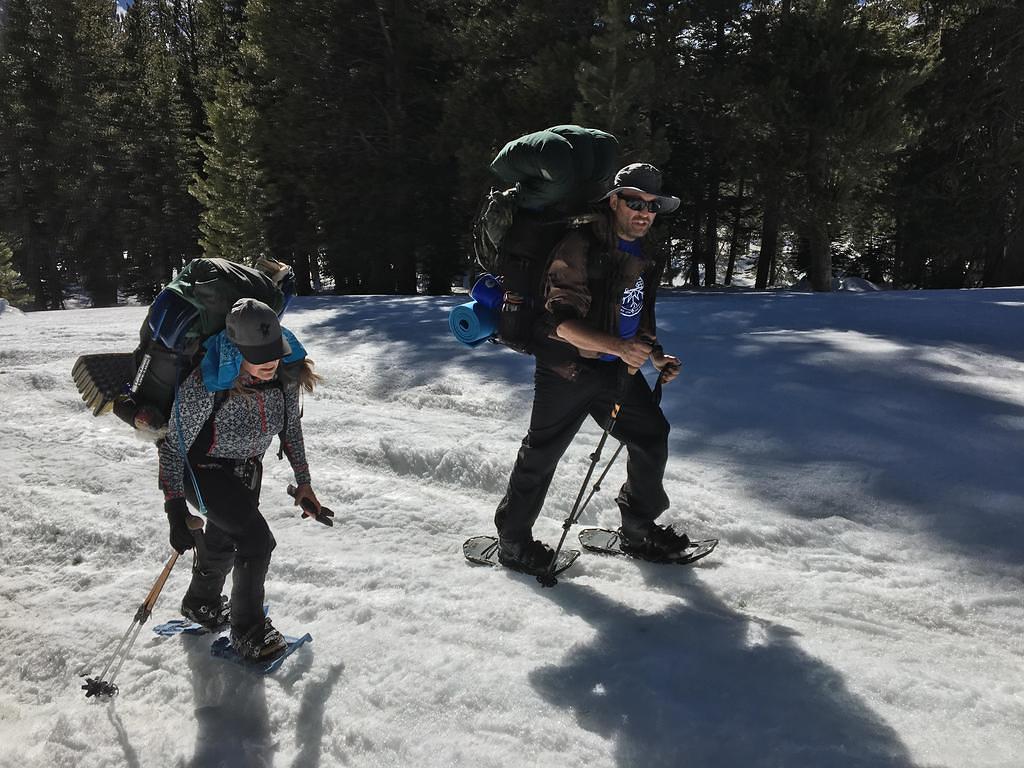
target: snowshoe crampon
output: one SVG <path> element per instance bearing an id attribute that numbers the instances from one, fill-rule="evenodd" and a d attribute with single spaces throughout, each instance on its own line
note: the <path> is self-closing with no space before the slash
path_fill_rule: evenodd
<path id="1" fill-rule="evenodd" d="M 693 563 L 709 555 L 717 547 L 718 539 L 709 539 L 690 542 L 690 545 L 681 556 L 670 558 L 657 558 L 647 557 L 642 554 L 625 549 L 621 546 L 621 538 L 618 532 L 609 529 L 595 528 L 589 528 L 579 531 L 579 539 L 582 546 L 587 550 L 606 554 L 623 555 L 652 562 L 657 562 L 671 564 L 688 564 Z"/>
<path id="2" fill-rule="evenodd" d="M 465 541 L 463 545 L 463 553 L 467 560 L 475 564 L 506 567 L 498 560 L 498 538 L 491 536 L 476 536 Z M 580 555 L 580 550 L 562 550 L 558 555 L 553 575 L 557 576 L 567 570 L 576 560 Z M 547 567 L 541 572 L 548 573 Z M 507 566 L 515 570 L 514 566 Z M 530 575 L 538 575 L 536 572 Z"/>

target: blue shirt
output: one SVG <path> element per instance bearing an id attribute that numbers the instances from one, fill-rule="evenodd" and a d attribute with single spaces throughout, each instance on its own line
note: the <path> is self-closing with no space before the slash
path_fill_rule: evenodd
<path id="1" fill-rule="evenodd" d="M 639 331 L 640 319 L 643 308 L 645 283 L 642 275 L 639 275 L 635 284 L 624 291 L 621 303 L 619 323 L 620 338 L 627 339 L 635 337 Z M 639 259 L 644 258 L 639 240 L 627 241 L 619 238 L 617 246 L 619 250 Z M 618 359 L 616 355 L 602 354 L 600 360 L 610 361 Z"/>

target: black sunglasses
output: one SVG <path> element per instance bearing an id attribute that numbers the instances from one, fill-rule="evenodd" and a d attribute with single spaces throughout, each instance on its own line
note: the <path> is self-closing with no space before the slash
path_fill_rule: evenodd
<path id="1" fill-rule="evenodd" d="M 623 201 L 626 206 L 631 210 L 639 212 L 645 210 L 651 213 L 656 214 L 662 210 L 663 206 L 662 202 L 658 199 L 647 201 L 640 198 L 626 196 L 618 194 L 619 199 Z"/>

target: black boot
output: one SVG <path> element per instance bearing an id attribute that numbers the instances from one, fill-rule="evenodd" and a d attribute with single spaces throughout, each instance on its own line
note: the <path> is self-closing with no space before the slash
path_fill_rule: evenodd
<path id="1" fill-rule="evenodd" d="M 232 593 L 233 613 L 231 623 L 231 645 L 244 659 L 255 660 L 269 658 L 284 650 L 287 644 L 282 634 L 274 628 L 269 617 L 263 615 L 263 604 L 265 593 L 265 579 L 269 566 L 270 554 L 257 558 L 235 558 Z"/>
<path id="2" fill-rule="evenodd" d="M 232 567 L 234 552 L 230 550 L 221 552 L 207 550 L 204 544 L 200 544 L 197 548 L 192 571 L 192 580 L 181 605 L 181 612 L 184 617 L 203 626 L 212 631 L 218 631 L 225 628 L 230 622 L 230 603 L 222 594 L 223 588 L 226 578 Z"/>
<path id="3" fill-rule="evenodd" d="M 186 593 L 180 608 L 182 615 L 187 619 L 200 625 L 213 632 L 218 632 L 230 626 L 230 603 L 227 597 L 221 596 L 214 601 L 203 601 L 193 597 L 190 593 Z"/>
<path id="4" fill-rule="evenodd" d="M 634 556 L 654 561 L 669 561 L 684 555 L 692 545 L 686 533 L 678 533 L 670 526 L 661 526 L 652 521 L 640 520 L 630 515 L 623 514 L 623 522 L 619 532 L 621 549 Z"/>
<path id="5" fill-rule="evenodd" d="M 235 557 L 231 597 L 232 611 L 231 621 L 232 635 L 244 636 L 254 627 L 263 624 L 264 616 L 263 606 L 265 593 L 265 579 L 269 566 L 270 554 L 256 558 Z"/>
<path id="6" fill-rule="evenodd" d="M 551 548 L 539 541 L 531 539 L 525 540 L 513 540 L 499 537 L 498 559 L 501 564 L 512 569 L 535 575 L 544 573 L 549 569 L 554 553 Z"/>
<path id="7" fill-rule="evenodd" d="M 255 625 L 243 633 L 239 633 L 232 627 L 230 640 L 233 648 L 239 655 L 248 660 L 254 660 L 269 659 L 287 648 L 287 642 L 282 634 L 273 626 L 270 617 L 264 617 L 263 622 Z"/>

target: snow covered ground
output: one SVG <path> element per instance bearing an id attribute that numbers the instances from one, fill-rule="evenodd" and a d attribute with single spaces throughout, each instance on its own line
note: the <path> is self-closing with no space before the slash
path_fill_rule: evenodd
<path id="1" fill-rule="evenodd" d="M 267 588 L 272 615 L 281 630 L 315 637 L 274 676 L 260 679 L 208 655 L 209 638 L 156 638 L 147 626 L 119 677 L 120 695 L 107 703 L 83 698 L 80 673 L 97 673 L 169 555 L 152 447 L 111 416 L 91 417 L 70 382 L 70 367 L 81 352 L 131 350 L 144 308 L 0 314 L 0 767 L 61 766 L 614 766 L 1019 768 L 1024 762 L 1024 472 L 1024 288 L 955 292 L 666 294 L 658 304 L 662 342 L 685 361 L 685 375 L 666 389 L 664 405 L 673 427 L 667 485 L 674 504 L 664 518 L 723 543 L 712 557 L 689 569 L 585 554 L 553 590 L 509 571 L 470 566 L 460 555 L 464 537 L 487 532 L 528 417 L 532 360 L 498 348 L 464 349 L 449 338 L 445 313 L 458 299 L 327 297 L 298 300 L 286 321 L 305 343 L 327 382 L 306 401 L 305 429 L 316 490 L 339 515 L 333 530 L 299 518 L 283 489 L 291 479 L 285 463 L 268 457 L 262 504 L 278 542 Z M 554 544 L 600 433 L 588 424 L 562 463 L 535 533 Z M 173 571 L 152 623 L 174 617 L 189 574 L 184 562 Z M 583 521 L 614 526 L 618 466 Z"/>

